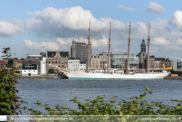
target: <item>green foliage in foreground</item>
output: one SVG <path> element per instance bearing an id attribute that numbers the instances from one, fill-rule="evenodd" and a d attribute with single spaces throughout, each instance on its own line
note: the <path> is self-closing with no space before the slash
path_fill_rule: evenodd
<path id="1" fill-rule="evenodd" d="M 21 99 L 21 98 L 17 96 L 18 91 L 15 86 L 18 82 L 16 79 L 16 77 L 13 73 L 16 68 L 13 67 L 12 62 L 9 62 L 9 65 L 7 62 L 6 67 L 8 67 L 11 69 L 2 69 L 0 72 L 0 115 L 16 115 L 19 113 L 16 111 L 20 110 L 19 111 L 22 115 L 21 109 L 23 109 L 19 106 L 23 103 L 27 103 Z M 7 48 L 2 48 L 5 49 L 1 52 L 4 53 L 4 56 L 1 57 L 6 57 L 8 60 L 11 55 L 11 53 L 9 53 L 10 49 L 9 47 Z"/>
<path id="2" fill-rule="evenodd" d="M 49 105 L 47 104 L 42 105 L 39 101 L 39 100 L 34 104 L 36 104 L 43 107 L 44 109 L 48 111 L 48 115 L 182 115 L 182 100 L 177 100 L 171 99 L 171 100 L 179 103 L 175 106 L 170 106 L 162 104 L 162 102 L 150 102 L 153 104 L 147 104 L 149 103 L 145 100 L 142 100 L 142 98 L 146 96 L 148 94 L 152 94 L 152 93 L 148 87 L 146 87 L 146 91 L 142 95 L 138 96 L 134 96 L 130 98 L 132 100 L 127 102 L 128 101 L 123 100 L 119 103 L 120 104 L 115 106 L 114 103 L 116 103 L 116 100 L 117 96 L 109 98 L 111 99 L 109 100 L 105 100 L 105 96 L 103 97 L 98 96 L 97 98 L 92 100 L 88 99 L 86 99 L 87 103 L 83 104 L 78 101 L 76 97 L 74 99 L 70 100 L 77 104 L 80 111 L 75 110 L 71 110 L 68 108 L 60 107 L 59 104 L 55 106 L 55 109 L 47 107 Z M 39 111 L 31 109 L 27 109 L 32 112 L 30 113 L 33 115 L 43 115 L 43 113 Z"/>

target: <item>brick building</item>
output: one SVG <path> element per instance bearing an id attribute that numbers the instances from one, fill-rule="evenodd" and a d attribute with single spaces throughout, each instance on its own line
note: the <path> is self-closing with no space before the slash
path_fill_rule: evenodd
<path id="1" fill-rule="evenodd" d="M 46 60 L 47 68 L 47 73 L 50 68 L 52 69 L 56 69 L 56 68 L 49 65 L 50 64 L 52 64 L 58 66 L 59 68 L 66 69 L 68 68 L 68 60 L 70 56 L 69 57 L 69 52 L 67 51 L 65 52 L 61 51 L 63 52 L 56 50 L 58 51 L 48 51 L 47 49 L 47 62 Z"/>

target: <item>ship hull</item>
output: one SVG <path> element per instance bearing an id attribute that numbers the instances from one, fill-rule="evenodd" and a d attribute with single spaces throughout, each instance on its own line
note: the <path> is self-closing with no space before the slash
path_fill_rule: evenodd
<path id="1" fill-rule="evenodd" d="M 129 80 L 164 80 L 162 79 L 170 74 L 166 72 L 162 73 L 164 72 L 158 73 L 148 73 L 134 74 L 124 75 L 120 74 L 116 74 L 100 73 L 87 73 L 83 71 L 70 71 L 64 74 L 69 78 L 67 79 L 114 79 L 118 80 L 116 79 Z"/>

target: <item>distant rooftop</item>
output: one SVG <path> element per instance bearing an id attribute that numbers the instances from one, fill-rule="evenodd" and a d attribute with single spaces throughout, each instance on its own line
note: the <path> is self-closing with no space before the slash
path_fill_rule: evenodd
<path id="1" fill-rule="evenodd" d="M 155 58 L 155 61 L 165 61 L 165 58 Z"/>
<path id="2" fill-rule="evenodd" d="M 27 56 L 36 57 L 42 57 L 42 55 L 29 55 Z"/>
<path id="3" fill-rule="evenodd" d="M 60 56 L 65 57 L 69 57 L 69 52 L 67 51 L 63 52 L 63 51 L 58 52 L 60 53 Z M 50 57 L 54 57 L 56 55 L 56 51 L 48 51 L 47 54 L 48 52 L 47 56 Z"/>

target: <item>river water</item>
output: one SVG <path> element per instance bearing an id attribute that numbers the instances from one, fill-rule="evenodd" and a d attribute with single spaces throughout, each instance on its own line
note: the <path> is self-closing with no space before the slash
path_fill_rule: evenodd
<path id="1" fill-rule="evenodd" d="M 149 94 L 143 99 L 146 100 L 150 103 L 152 101 L 158 102 L 162 102 L 167 105 L 174 105 L 178 104 L 175 102 L 171 102 L 170 99 L 175 99 L 182 100 L 182 80 L 141 80 L 132 81 L 128 80 L 80 80 L 58 79 L 18 79 L 19 84 L 16 85 L 16 87 L 19 91 L 18 95 L 20 98 L 21 96 L 24 101 L 28 102 L 28 105 L 21 105 L 23 106 L 27 106 L 28 108 L 32 108 L 44 112 L 42 113 L 47 113 L 44 109 L 39 106 L 34 104 L 39 99 L 42 104 L 49 103 L 48 107 L 52 107 L 53 108 L 58 104 L 63 107 L 68 107 L 73 110 L 78 110 L 77 104 L 70 101 L 68 100 L 74 99 L 72 98 L 77 97 L 78 101 L 85 102 L 85 99 L 94 99 L 98 96 L 102 96 L 105 95 L 107 100 L 108 99 L 114 96 L 118 96 L 116 100 L 118 104 L 122 100 L 124 100 L 129 101 L 130 99 L 129 98 L 133 96 L 138 96 L 144 93 L 145 91 L 145 87 L 149 87 L 151 89 L 152 93 L 153 94 Z M 31 113 L 28 111 L 23 111 L 23 115 L 26 115 Z"/>

